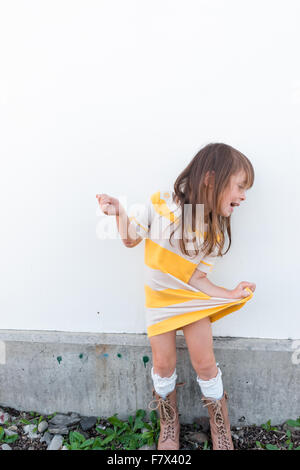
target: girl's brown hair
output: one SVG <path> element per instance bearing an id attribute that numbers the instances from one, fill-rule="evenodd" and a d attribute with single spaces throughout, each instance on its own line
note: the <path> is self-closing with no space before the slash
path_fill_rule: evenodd
<path id="1" fill-rule="evenodd" d="M 214 174 L 214 182 L 212 202 L 212 209 L 208 216 L 207 230 L 205 239 L 201 246 L 201 250 L 206 256 L 216 251 L 218 256 L 222 256 L 229 251 L 231 244 L 231 232 L 230 221 L 231 217 L 225 217 L 218 214 L 219 205 L 222 195 L 229 185 L 230 177 L 242 170 L 246 173 L 245 189 L 251 188 L 254 182 L 254 170 L 252 165 L 248 158 L 240 152 L 229 145 L 221 143 L 210 143 L 200 150 L 184 170 L 180 174 L 177 178 L 174 184 L 173 200 L 181 207 L 180 223 L 182 230 L 181 234 L 185 233 L 184 222 L 185 204 L 190 204 L 192 209 L 192 232 L 197 233 L 195 229 L 196 221 L 196 204 L 204 204 L 204 209 L 208 204 L 208 185 L 204 184 L 205 175 L 209 172 Z M 190 256 L 190 253 L 186 249 L 184 235 L 179 240 L 180 248 L 183 254 Z M 225 237 L 227 231 L 229 243 L 226 253 L 221 253 L 225 243 Z M 199 252 L 196 245 L 194 253 L 196 257 Z M 176 229 L 171 233 L 169 241 L 172 245 L 171 239 Z M 194 236 L 193 243 L 197 239 Z"/>

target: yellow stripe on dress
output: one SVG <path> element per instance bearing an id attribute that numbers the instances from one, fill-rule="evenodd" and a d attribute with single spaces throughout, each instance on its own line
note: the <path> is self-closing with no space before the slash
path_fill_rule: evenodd
<path id="1" fill-rule="evenodd" d="M 155 211 L 160 215 L 165 217 L 171 221 L 174 222 L 178 222 L 179 219 L 174 214 L 170 209 L 164 200 L 160 198 L 160 191 L 155 192 L 151 197 L 151 201 L 153 205 Z"/>
<path id="2" fill-rule="evenodd" d="M 145 255 L 144 259 L 145 263 L 149 268 L 156 269 L 169 274 L 187 283 L 191 277 L 198 264 L 190 261 L 177 254 L 170 251 L 156 243 L 148 237 L 145 241 Z"/>
<path id="3" fill-rule="evenodd" d="M 196 292 L 183 289 L 173 289 L 169 288 L 162 290 L 157 291 L 152 289 L 147 285 L 144 286 L 145 292 L 145 297 L 146 301 L 145 306 L 149 308 L 158 308 L 173 305 L 180 303 L 187 302 L 196 299 L 211 299 L 210 296 L 200 291 Z"/>

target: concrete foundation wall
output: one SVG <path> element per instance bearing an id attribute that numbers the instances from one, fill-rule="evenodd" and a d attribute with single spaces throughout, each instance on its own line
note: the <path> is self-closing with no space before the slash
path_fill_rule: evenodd
<path id="1" fill-rule="evenodd" d="M 7 406 L 26 411 L 36 411 L 42 414 L 49 414 L 55 412 L 77 412 L 85 416 L 97 416 L 108 417 L 115 413 L 122 419 L 133 413 L 140 408 L 146 409 L 152 398 L 152 381 L 150 371 L 152 364 L 151 348 L 147 336 L 132 334 L 75 333 L 50 331 L 32 331 L 0 330 L 0 406 Z M 261 424 L 271 418 L 273 424 L 279 424 L 288 418 L 296 419 L 300 414 L 300 365 L 295 358 L 295 352 L 292 340 L 276 340 L 268 339 L 216 337 L 214 341 L 215 355 L 223 374 L 223 385 L 229 396 L 228 406 L 231 424 Z M 188 423 L 201 416 L 207 416 L 207 412 L 202 406 L 200 389 L 196 381 L 196 375 L 191 365 L 184 337 L 177 334 L 177 368 L 178 382 L 186 382 L 186 386 L 178 388 L 178 403 L 181 422 Z"/>

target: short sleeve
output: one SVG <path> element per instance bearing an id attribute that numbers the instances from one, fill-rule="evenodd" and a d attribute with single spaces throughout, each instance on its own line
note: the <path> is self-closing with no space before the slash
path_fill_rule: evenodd
<path id="1" fill-rule="evenodd" d="M 212 272 L 217 257 L 214 251 L 213 253 L 209 255 L 202 258 L 202 259 L 197 266 L 196 270 L 197 269 L 207 274 Z"/>
<path id="2" fill-rule="evenodd" d="M 143 203 L 136 203 L 131 205 L 129 211 L 128 217 L 131 225 L 133 224 L 138 235 L 144 238 L 148 238 L 150 228 L 152 219 L 153 213 L 152 203 L 150 198 Z"/>

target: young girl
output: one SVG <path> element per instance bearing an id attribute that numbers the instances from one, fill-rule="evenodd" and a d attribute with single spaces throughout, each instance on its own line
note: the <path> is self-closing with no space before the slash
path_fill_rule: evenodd
<path id="1" fill-rule="evenodd" d="M 179 423 L 176 399 L 176 385 L 176 330 L 183 330 L 192 365 L 197 375 L 196 379 L 203 395 L 202 400 L 209 413 L 211 434 L 214 450 L 233 450 L 227 406 L 228 394 L 223 390 L 222 373 L 215 361 L 211 323 L 244 306 L 252 297 L 256 287 L 253 282 L 242 281 L 232 290 L 214 285 L 207 277 L 217 257 L 227 253 L 231 244 L 231 214 L 245 199 L 245 191 L 253 186 L 254 170 L 248 158 L 229 145 L 219 143 L 208 145 L 201 149 L 174 182 L 174 191 L 156 191 L 143 209 L 128 216 L 117 199 L 104 194 L 96 195 L 103 213 L 116 216 L 118 230 L 126 247 L 134 247 L 145 238 L 145 285 L 147 332 L 151 344 L 153 365 L 151 374 L 154 386 L 152 402 L 156 402 L 160 415 L 160 434 L 158 444 L 158 450 L 179 449 Z M 226 235 L 229 243 L 226 252 L 222 253 Z"/>

